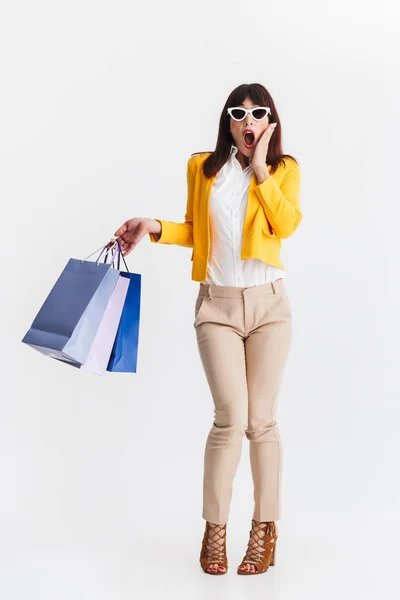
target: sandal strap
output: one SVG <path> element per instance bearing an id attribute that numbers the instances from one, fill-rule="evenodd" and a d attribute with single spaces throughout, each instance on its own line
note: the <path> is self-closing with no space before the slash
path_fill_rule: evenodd
<path id="1" fill-rule="evenodd" d="M 218 524 L 210 524 L 207 522 L 203 543 L 205 554 L 205 558 L 211 563 L 222 563 L 226 557 L 226 524 L 222 525 Z"/>
<path id="2" fill-rule="evenodd" d="M 257 565 L 265 560 L 266 552 L 268 550 L 272 551 L 273 546 L 276 541 L 277 536 L 274 522 L 258 522 L 252 519 L 252 526 L 250 532 L 250 537 L 247 550 L 244 558 L 241 564 L 250 563 Z"/>

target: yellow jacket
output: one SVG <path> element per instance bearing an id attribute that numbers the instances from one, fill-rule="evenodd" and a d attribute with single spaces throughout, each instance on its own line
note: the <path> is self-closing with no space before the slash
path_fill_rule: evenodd
<path id="1" fill-rule="evenodd" d="M 298 165 L 292 158 L 285 158 L 286 166 L 280 164 L 275 173 L 266 178 L 262 183 L 258 184 L 256 176 L 253 172 L 248 191 L 248 199 L 244 224 L 241 252 L 241 260 L 256 258 L 284 270 L 280 257 L 281 239 L 292 235 L 302 220 L 302 214 L 300 208 L 300 170 Z M 155 234 L 149 233 L 151 242 L 177 245 L 193 248 L 192 257 L 192 280 L 201 282 L 207 279 L 207 268 L 210 249 L 209 202 L 212 185 L 217 175 L 209 179 L 203 175 L 202 163 L 212 153 L 207 152 L 190 156 L 187 165 L 187 204 L 184 224 L 158 219 L 162 227 L 161 237 L 157 240 Z M 271 166 L 267 165 L 268 171 L 271 172 Z"/>

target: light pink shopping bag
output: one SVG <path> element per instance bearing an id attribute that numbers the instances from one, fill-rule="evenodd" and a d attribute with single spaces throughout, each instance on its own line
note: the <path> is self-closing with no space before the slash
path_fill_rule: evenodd
<path id="1" fill-rule="evenodd" d="M 130 280 L 120 276 L 112 293 L 103 317 L 92 344 L 87 358 L 80 368 L 87 371 L 100 375 L 105 375 L 119 324 Z"/>

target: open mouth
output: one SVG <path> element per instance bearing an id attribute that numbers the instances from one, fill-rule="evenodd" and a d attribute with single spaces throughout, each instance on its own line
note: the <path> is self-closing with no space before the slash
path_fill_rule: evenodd
<path id="1" fill-rule="evenodd" d="M 254 133 L 250 131 L 246 131 L 244 134 L 244 143 L 247 149 L 251 149 L 254 147 L 255 139 Z"/>

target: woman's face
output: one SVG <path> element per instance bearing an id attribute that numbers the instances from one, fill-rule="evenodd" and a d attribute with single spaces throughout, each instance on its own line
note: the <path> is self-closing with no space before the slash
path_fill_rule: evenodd
<path id="1" fill-rule="evenodd" d="M 230 117 L 230 130 L 234 141 L 234 145 L 238 148 L 237 158 L 242 162 L 248 163 L 248 159 L 253 155 L 255 147 L 259 139 L 269 125 L 269 115 L 267 115 L 265 119 L 258 121 L 253 119 L 249 112 L 242 121 L 236 121 Z M 254 137 L 251 145 L 248 145 L 245 140 L 244 133 L 246 129 L 252 130 Z M 242 104 L 238 105 L 248 109 L 259 105 L 254 104 L 249 97 L 247 97 Z M 243 157 L 244 161 L 241 160 Z"/>

